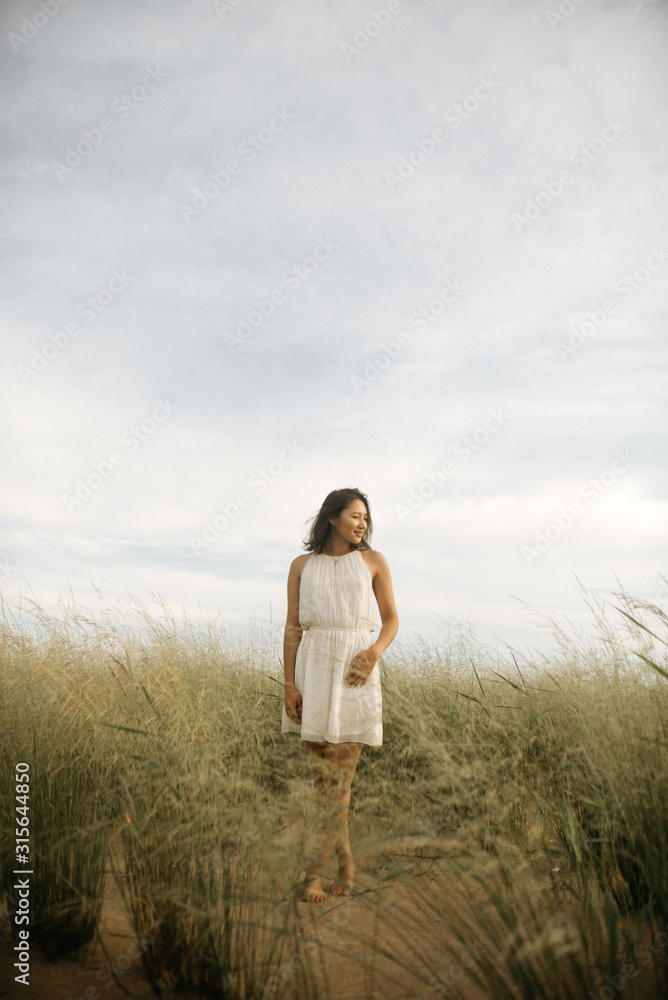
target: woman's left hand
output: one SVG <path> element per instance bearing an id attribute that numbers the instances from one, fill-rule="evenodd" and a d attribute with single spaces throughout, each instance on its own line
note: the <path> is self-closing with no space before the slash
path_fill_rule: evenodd
<path id="1" fill-rule="evenodd" d="M 344 684 L 349 687 L 354 687 L 365 684 L 367 679 L 376 663 L 380 657 L 373 646 L 367 649 L 361 651 L 352 659 L 350 669 L 344 680 Z"/>

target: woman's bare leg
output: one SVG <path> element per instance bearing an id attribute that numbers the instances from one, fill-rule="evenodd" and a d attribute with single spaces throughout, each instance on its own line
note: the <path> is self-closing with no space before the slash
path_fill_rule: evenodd
<path id="1" fill-rule="evenodd" d="M 351 794 L 351 786 L 358 762 L 362 747 L 362 743 L 346 743 L 348 744 L 331 745 L 344 749 L 335 751 L 339 764 L 345 770 L 346 778 L 342 785 L 339 801 L 338 823 L 339 835 L 335 845 L 339 866 L 337 878 L 330 888 L 330 894 L 351 896 L 355 869 L 349 838 L 348 816 Z"/>
<path id="2" fill-rule="evenodd" d="M 335 848 L 340 862 L 337 880 L 330 889 L 333 894 L 346 895 L 352 891 L 354 867 L 350 846 L 347 821 L 350 801 L 350 789 L 362 747 L 362 743 L 320 744 L 307 742 L 315 786 L 322 800 L 323 820 L 307 871 L 303 899 L 311 901 L 323 901 L 326 897 L 321 881 L 322 872 Z"/>
<path id="3" fill-rule="evenodd" d="M 324 793 L 325 781 L 323 764 L 326 744 L 309 741 L 305 741 L 308 750 L 309 764 L 318 798 L 320 799 Z M 303 900 L 321 902 L 327 897 L 320 880 L 321 869 L 317 872 L 310 865 L 305 873 Z"/>

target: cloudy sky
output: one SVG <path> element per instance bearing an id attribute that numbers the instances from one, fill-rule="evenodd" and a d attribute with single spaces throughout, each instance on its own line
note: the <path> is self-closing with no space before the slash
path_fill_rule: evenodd
<path id="1" fill-rule="evenodd" d="M 68 591 L 92 606 L 162 596 L 170 605 L 242 627 L 254 615 L 278 626 L 285 616 L 285 579 L 311 518 L 330 489 L 355 485 L 370 496 L 376 547 L 391 564 L 404 643 L 415 633 L 437 639 L 466 624 L 491 645 L 539 643 L 541 613 L 589 621 L 580 586 L 608 600 L 621 584 L 632 595 L 666 602 L 666 382 L 668 5 L 650 0 L 339 0 L 215 0 L 11 0 L 2 6 L 2 418 L 0 589 L 10 606 L 27 594 L 51 608 Z"/>

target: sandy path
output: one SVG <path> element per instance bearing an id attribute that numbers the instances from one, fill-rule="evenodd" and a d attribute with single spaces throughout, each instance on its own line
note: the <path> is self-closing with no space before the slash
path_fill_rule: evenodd
<path id="1" fill-rule="evenodd" d="M 446 856 L 436 861 L 418 859 L 395 840 L 388 840 L 384 851 L 397 860 L 411 865 L 411 871 L 389 882 L 381 891 L 370 891 L 381 875 L 378 851 L 370 853 L 368 827 L 351 814 L 350 833 L 357 866 L 354 895 L 349 901 L 330 895 L 323 904 L 298 903 L 303 948 L 329 984 L 329 995 L 337 1000 L 435 1000 L 453 995 L 450 989 L 429 988 L 429 979 L 435 973 L 467 1000 L 489 1000 L 489 993 L 478 990 L 466 977 L 463 966 L 443 948 L 443 939 L 453 940 L 442 919 L 424 912 L 418 893 L 426 881 L 444 902 L 449 919 L 465 914 L 465 892 L 479 889 L 474 880 L 455 875 Z M 0 941 L 0 995 L 10 1000 L 96 1000 L 129 996 L 140 999 L 154 996 L 145 975 L 130 925 L 109 865 L 105 882 L 100 932 L 92 948 L 77 960 L 50 964 L 33 947 L 29 988 L 13 982 L 12 951 L 7 920 Z M 289 955 L 274 974 L 284 990 L 283 996 L 298 996 L 298 975 Z M 330 859 L 323 880 L 326 890 L 336 875 L 336 858 Z M 422 984 L 408 971 L 417 964 L 426 972 Z M 642 995 L 629 985 L 624 992 L 625 1000 Z M 317 998 L 324 1000 L 328 992 L 322 979 Z M 286 812 L 290 820 L 298 816 L 290 803 Z M 176 1000 L 177 995 L 165 990 L 163 1000 Z M 484 947 L 483 941 L 467 940 L 470 947 Z M 287 825 L 285 835 L 292 838 L 295 826 Z M 109 962 L 114 964 L 117 980 L 109 974 Z M 470 963 L 461 948 L 457 950 L 464 964 Z M 297 799 L 305 790 L 294 788 Z M 374 938 L 381 948 L 371 947 Z"/>
<path id="2" fill-rule="evenodd" d="M 427 989 L 419 991 L 414 982 L 395 965 L 374 952 L 367 941 L 376 935 L 396 956 L 402 951 L 402 940 L 385 926 L 382 913 L 378 913 L 378 893 L 362 891 L 372 886 L 378 874 L 376 859 L 357 849 L 355 894 L 350 901 L 331 896 L 322 904 L 299 903 L 303 946 L 317 968 L 322 967 L 333 997 L 342 1000 L 406 1000 L 424 996 L 426 1000 L 437 1000 L 438 994 Z M 8 1000 L 94 1000 L 132 996 L 140 999 L 154 997 L 143 970 L 131 927 L 109 866 L 106 876 L 99 937 L 91 948 L 76 960 L 48 963 L 36 947 L 32 948 L 29 988 L 14 982 L 8 921 L 0 942 L 0 995 Z M 382 905 L 396 908 L 408 918 L 418 913 L 418 906 L 410 887 L 411 874 L 382 890 Z M 275 971 L 281 984 L 289 991 L 295 976 L 289 958 Z M 351 837 L 359 843 L 363 843 L 364 829 L 351 821 Z M 324 882 L 327 888 L 336 875 L 336 861 L 331 859 Z M 406 961 L 410 962 L 410 939 L 403 943 Z M 165 991 L 163 1000 L 175 1000 L 177 994 Z M 113 964 L 118 980 L 109 973 L 109 963 Z M 445 892 L 447 876 L 439 874 Z M 470 991 L 471 1000 L 478 1000 L 479 993 Z"/>

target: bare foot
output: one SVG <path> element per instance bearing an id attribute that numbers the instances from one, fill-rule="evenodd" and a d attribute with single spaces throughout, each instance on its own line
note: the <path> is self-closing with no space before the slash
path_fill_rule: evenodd
<path id="1" fill-rule="evenodd" d="M 327 897 L 321 883 L 319 875 L 307 875 L 304 881 L 304 890 L 302 900 L 310 902 L 323 902 Z"/>
<path id="2" fill-rule="evenodd" d="M 355 866 L 351 856 L 339 860 L 339 868 L 337 878 L 330 888 L 330 893 L 334 895 L 348 896 L 352 896 L 352 891 Z"/>

